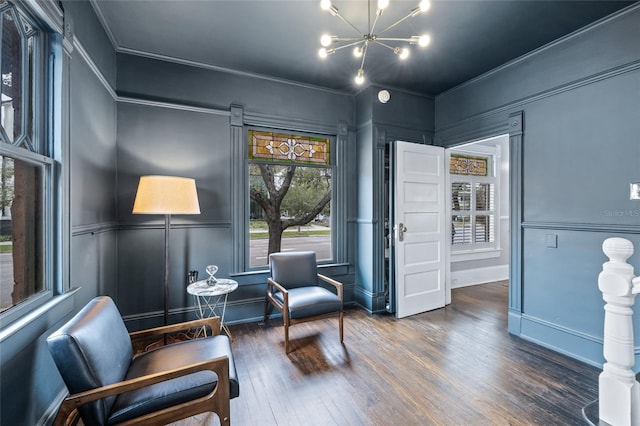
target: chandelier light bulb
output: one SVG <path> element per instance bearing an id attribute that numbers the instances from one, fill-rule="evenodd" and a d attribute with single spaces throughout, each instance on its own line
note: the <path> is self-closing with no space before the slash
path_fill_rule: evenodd
<path id="1" fill-rule="evenodd" d="M 378 10 L 383 10 L 388 7 L 389 3 L 389 0 L 378 0 Z"/>
<path id="2" fill-rule="evenodd" d="M 431 5 L 430 1 L 428 0 L 423 0 L 419 3 L 419 7 L 421 12 L 425 12 L 430 9 Z"/>
<path id="3" fill-rule="evenodd" d="M 420 47 L 425 47 L 429 45 L 431 40 L 430 36 L 428 34 L 424 34 L 419 37 L 418 43 Z"/>
<path id="4" fill-rule="evenodd" d="M 361 85 L 363 84 L 365 80 L 364 75 L 364 71 L 363 69 L 359 69 L 357 74 L 354 80 L 357 85 Z"/>
<path id="5" fill-rule="evenodd" d="M 332 41 L 332 37 L 328 34 L 323 34 L 320 39 L 320 42 L 322 46 L 327 47 L 331 45 L 333 40 Z"/>
<path id="6" fill-rule="evenodd" d="M 327 57 L 328 53 L 327 54 L 327 49 L 323 47 L 324 48 L 320 48 L 318 52 L 319 57 L 323 59 Z"/>
<path id="7" fill-rule="evenodd" d="M 358 58 L 362 57 L 363 53 L 363 50 L 361 46 L 356 46 L 353 50 L 353 55 L 357 58 Z"/>
<path id="8" fill-rule="evenodd" d="M 331 1 L 329 0 L 321 0 L 320 3 L 321 8 L 324 10 L 329 10 L 331 6 Z"/>
<path id="9" fill-rule="evenodd" d="M 408 48 L 404 47 L 406 48 L 395 47 L 393 50 L 396 55 L 398 55 L 401 60 L 408 58 L 410 52 Z"/>

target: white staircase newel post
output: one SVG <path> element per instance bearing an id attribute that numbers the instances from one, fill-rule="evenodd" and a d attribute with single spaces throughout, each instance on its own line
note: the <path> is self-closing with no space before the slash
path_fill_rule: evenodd
<path id="1" fill-rule="evenodd" d="M 634 248 L 631 242 L 623 238 L 609 238 L 602 244 L 603 251 L 610 260 L 603 264 L 603 269 L 598 278 L 598 286 L 605 302 L 604 336 L 603 353 L 606 361 L 599 377 L 599 419 L 616 426 L 640 425 L 640 384 L 636 380 L 633 370 L 634 362 L 634 342 L 632 316 L 635 294 L 640 292 L 640 280 L 634 278 L 634 268 L 625 261 L 633 254 Z"/>

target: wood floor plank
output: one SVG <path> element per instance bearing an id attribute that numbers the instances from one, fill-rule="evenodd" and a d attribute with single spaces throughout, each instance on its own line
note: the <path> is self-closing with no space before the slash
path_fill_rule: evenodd
<path id="1" fill-rule="evenodd" d="M 508 283 L 501 282 L 452 290 L 452 304 L 442 309 L 398 320 L 388 315 L 370 315 L 358 309 L 346 310 L 344 345 L 340 345 L 336 320 L 327 319 L 290 327 L 292 353 L 284 354 L 282 320 L 269 320 L 265 326 L 255 323 L 232 326 L 233 347 L 241 388 L 240 397 L 231 401 L 232 423 L 237 426 L 308 425 L 582 425 L 581 407 L 597 397 L 598 369 L 508 334 L 507 329 Z"/>

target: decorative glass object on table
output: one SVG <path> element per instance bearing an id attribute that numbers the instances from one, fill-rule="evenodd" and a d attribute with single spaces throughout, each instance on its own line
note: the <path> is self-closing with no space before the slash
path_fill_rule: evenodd
<path id="1" fill-rule="evenodd" d="M 211 286 L 215 286 L 218 282 L 214 275 L 215 275 L 219 268 L 215 265 L 208 265 L 205 270 L 209 274 L 209 278 L 206 280 L 208 285 Z"/>

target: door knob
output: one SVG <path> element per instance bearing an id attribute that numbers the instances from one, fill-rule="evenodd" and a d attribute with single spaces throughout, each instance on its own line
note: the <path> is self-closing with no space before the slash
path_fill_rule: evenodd
<path id="1" fill-rule="evenodd" d="M 403 223 L 401 223 L 395 226 L 395 230 L 397 233 L 398 239 L 399 241 L 403 241 L 404 239 L 404 234 L 407 230 Z"/>

